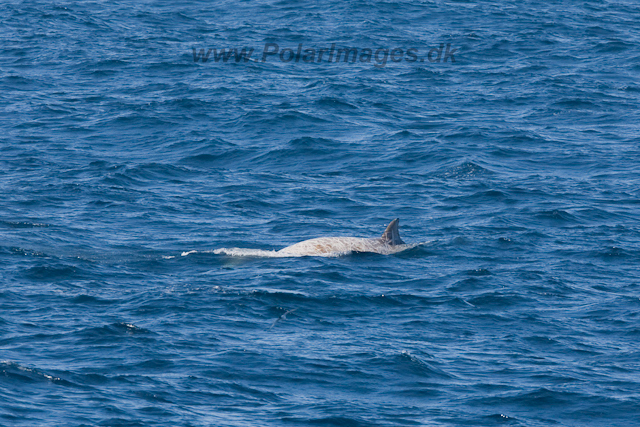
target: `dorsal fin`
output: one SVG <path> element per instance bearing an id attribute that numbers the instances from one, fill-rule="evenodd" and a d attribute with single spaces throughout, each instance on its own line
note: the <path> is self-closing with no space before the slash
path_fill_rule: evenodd
<path id="1" fill-rule="evenodd" d="M 392 245 L 404 244 L 400 237 L 399 230 L 399 218 L 396 218 L 389 224 L 384 232 L 381 237 L 381 239 L 384 243 Z"/>

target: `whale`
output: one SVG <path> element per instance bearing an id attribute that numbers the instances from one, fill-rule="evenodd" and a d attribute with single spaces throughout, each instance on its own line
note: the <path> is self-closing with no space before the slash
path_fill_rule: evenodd
<path id="1" fill-rule="evenodd" d="M 400 252 L 415 246 L 415 244 L 407 244 L 401 239 L 399 229 L 399 217 L 389 223 L 382 235 L 378 238 L 338 237 L 320 237 L 300 242 L 277 251 L 277 254 L 283 256 L 319 256 L 333 254 L 340 254 L 356 252 L 367 252 L 387 255 Z"/>
<path id="2" fill-rule="evenodd" d="M 336 257 L 353 253 L 375 253 L 385 255 L 395 254 L 428 242 L 406 244 L 400 237 L 399 226 L 399 217 L 390 222 L 380 237 L 372 238 L 348 237 L 320 237 L 302 241 L 279 250 L 268 250 L 244 248 L 221 248 L 206 252 L 242 257 L 296 257 L 311 256 Z M 194 251 L 183 252 L 182 257 L 200 251 Z"/>

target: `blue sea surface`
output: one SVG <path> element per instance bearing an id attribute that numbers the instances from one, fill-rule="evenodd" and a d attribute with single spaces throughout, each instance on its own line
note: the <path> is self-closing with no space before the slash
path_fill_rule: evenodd
<path id="1" fill-rule="evenodd" d="M 640 4 L 636 1 L 337 1 L 86 1 L 6 0 L 0 12 L 0 426 L 639 426 L 640 410 Z M 397 254 L 349 253 L 335 257 L 232 256 L 214 251 L 223 248 L 274 250 L 318 236 L 377 237 L 396 216 L 404 242 L 424 244 Z M 332 47 L 379 53 L 369 61 L 294 60 L 297 49 L 328 49 Z M 252 58 L 220 60 L 221 49 L 255 49 Z M 399 61 L 379 60 L 394 49 L 403 51 Z M 280 52 L 261 59 L 266 45 Z"/>

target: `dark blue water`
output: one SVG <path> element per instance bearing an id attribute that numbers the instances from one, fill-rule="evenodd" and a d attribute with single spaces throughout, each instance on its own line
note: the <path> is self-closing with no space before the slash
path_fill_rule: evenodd
<path id="1" fill-rule="evenodd" d="M 538 2 L 461 1 L 391 2 L 355 1 L 140 2 L 118 0 L 89 2 L 5 1 L 0 9 L 0 420 L 2 426 L 411 426 L 633 426 L 640 420 L 640 48 L 640 5 L 634 1 Z M 376 237 L 397 216 L 405 242 L 429 242 L 396 255 L 354 253 L 339 257 L 270 258 L 217 255 L 214 249 L 235 247 L 271 250 L 322 235 Z M 267 42 L 284 49 L 337 47 L 362 49 L 416 49 L 417 61 L 307 62 L 260 56 Z M 250 60 L 194 62 L 193 49 L 255 48 Z M 448 45 L 453 58 L 431 62 L 427 52 Z"/>

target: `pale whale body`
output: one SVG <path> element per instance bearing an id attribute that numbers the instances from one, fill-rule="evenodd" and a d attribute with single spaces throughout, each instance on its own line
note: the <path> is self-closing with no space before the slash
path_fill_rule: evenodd
<path id="1" fill-rule="evenodd" d="M 316 238 L 300 242 L 278 251 L 279 254 L 295 256 L 309 256 L 333 253 L 362 252 L 370 252 L 382 254 L 390 254 L 399 252 L 406 249 L 412 245 L 407 245 L 401 240 L 399 232 L 399 219 L 394 219 L 388 226 L 380 238 L 335 237 L 324 237 Z"/>
<path id="2" fill-rule="evenodd" d="M 303 241 L 287 247 L 278 251 L 269 251 L 254 249 L 232 248 L 223 248 L 214 250 L 214 253 L 238 256 L 296 257 L 305 256 L 338 256 L 354 252 L 367 252 L 387 255 L 397 253 L 416 246 L 420 244 L 406 244 L 401 240 L 399 232 L 399 219 L 395 218 L 387 227 L 381 237 L 377 238 L 335 237 L 321 237 Z"/>

